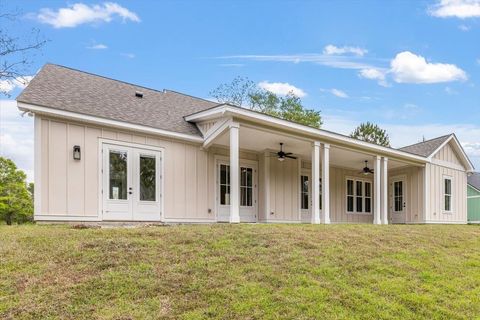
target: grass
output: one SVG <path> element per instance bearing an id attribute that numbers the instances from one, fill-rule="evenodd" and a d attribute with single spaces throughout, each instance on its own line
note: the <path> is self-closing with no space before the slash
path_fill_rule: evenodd
<path id="1" fill-rule="evenodd" d="M 67 226 L 0 226 L 0 319 L 11 319 L 280 319 L 480 319 L 480 226 L 412 226 L 332 225 L 328 226 L 298 225 L 222 225 L 218 224 L 121 229 L 77 229 Z"/>

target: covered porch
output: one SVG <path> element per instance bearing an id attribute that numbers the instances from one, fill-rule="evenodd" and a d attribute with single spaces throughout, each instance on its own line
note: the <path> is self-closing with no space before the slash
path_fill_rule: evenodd
<path id="1" fill-rule="evenodd" d="M 205 119 L 196 124 L 206 137 L 203 147 L 208 152 L 215 153 L 215 210 L 217 221 L 234 223 L 245 222 L 308 223 L 316 224 L 345 223 L 371 223 L 375 224 L 406 223 L 413 217 L 420 219 L 423 211 L 423 164 L 387 154 L 389 150 L 397 150 L 381 147 L 378 151 L 369 144 L 346 137 L 344 141 L 327 137 L 318 137 L 293 130 L 287 127 L 274 127 L 253 122 L 241 117 L 224 117 Z M 416 186 L 411 185 L 414 179 Z"/>

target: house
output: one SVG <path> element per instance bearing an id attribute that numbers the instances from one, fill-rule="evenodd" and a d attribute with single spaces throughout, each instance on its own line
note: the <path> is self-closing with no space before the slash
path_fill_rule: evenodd
<path id="1" fill-rule="evenodd" d="M 158 91 L 57 65 L 46 64 L 17 99 L 18 109 L 34 115 L 35 137 L 35 220 L 68 222 L 135 221 L 202 223 L 222 222 L 329 223 L 448 223 L 465 224 L 467 220 L 467 175 L 475 169 L 454 134 L 448 135 L 399 149 L 388 148 L 361 141 L 340 134 L 306 126 L 228 104 L 220 104 L 168 90 Z"/>
<path id="2" fill-rule="evenodd" d="M 467 215 L 469 223 L 480 223 L 480 173 L 476 172 L 478 173 L 474 173 L 468 177 L 468 189 L 467 193 L 468 203 L 467 207 L 468 209 L 468 215 Z"/>

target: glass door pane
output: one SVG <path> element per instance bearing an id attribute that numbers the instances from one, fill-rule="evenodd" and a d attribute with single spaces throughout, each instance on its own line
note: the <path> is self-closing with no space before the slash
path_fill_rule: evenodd
<path id="1" fill-rule="evenodd" d="M 253 169 L 251 168 L 245 167 L 241 167 L 240 170 L 240 205 L 243 206 L 252 206 L 253 200 Z"/>
<path id="2" fill-rule="evenodd" d="M 223 205 L 230 205 L 230 169 L 229 165 L 221 164 L 220 165 L 220 204 Z"/>
<path id="3" fill-rule="evenodd" d="M 140 155 L 139 163 L 140 187 L 140 201 L 156 201 L 156 160 L 155 156 L 145 155 Z"/>
<path id="4" fill-rule="evenodd" d="M 127 151 L 122 151 L 110 150 L 109 153 L 109 199 L 116 200 L 127 200 L 127 195 L 128 181 L 127 174 L 128 176 L 127 159 Z"/>

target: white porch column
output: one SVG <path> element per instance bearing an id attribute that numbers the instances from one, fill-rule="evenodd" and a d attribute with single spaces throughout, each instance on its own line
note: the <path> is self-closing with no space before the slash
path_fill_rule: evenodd
<path id="1" fill-rule="evenodd" d="M 381 157 L 379 156 L 375 156 L 374 159 L 374 195 L 373 193 L 374 201 L 374 216 L 373 223 L 376 224 L 381 224 Z"/>
<path id="2" fill-rule="evenodd" d="M 320 216 L 319 199 L 320 195 L 319 190 L 320 168 L 320 142 L 316 141 L 312 144 L 312 161 L 311 171 L 312 169 L 311 175 L 312 199 L 311 204 L 312 202 L 311 211 L 312 211 L 311 216 L 311 224 L 320 224 Z"/>
<path id="3" fill-rule="evenodd" d="M 330 201 L 329 186 L 330 186 L 329 179 L 329 158 L 330 144 L 323 144 L 322 147 L 322 196 L 321 194 L 322 200 L 322 222 L 325 224 L 330 224 L 330 206 L 329 199 Z"/>
<path id="4" fill-rule="evenodd" d="M 382 212 L 382 224 L 388 225 L 388 158 L 383 156 L 382 161 L 382 177 L 381 186 L 382 192 L 381 190 L 382 198 L 381 210 Z"/>
<path id="5" fill-rule="evenodd" d="M 239 123 L 232 122 L 229 127 L 230 137 L 230 223 L 240 223 L 239 208 Z"/>

